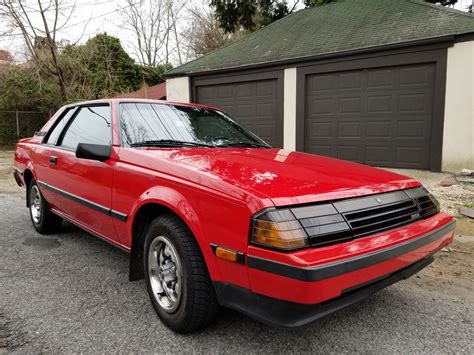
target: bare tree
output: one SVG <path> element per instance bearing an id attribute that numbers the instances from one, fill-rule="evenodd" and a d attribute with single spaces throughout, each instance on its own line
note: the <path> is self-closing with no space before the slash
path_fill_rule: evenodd
<path id="1" fill-rule="evenodd" d="M 229 34 L 222 29 L 212 7 L 199 6 L 201 4 L 189 4 L 187 10 L 190 15 L 190 25 L 184 37 L 188 38 L 188 47 L 191 53 L 189 54 L 193 57 L 198 57 L 213 51 L 242 37 L 248 33 L 246 30 L 241 29 Z"/>
<path id="2" fill-rule="evenodd" d="M 122 10 L 125 22 L 125 27 L 134 34 L 134 40 L 135 54 L 141 63 L 148 66 L 155 66 L 162 61 L 159 55 L 161 50 L 165 43 L 169 33 L 165 33 L 165 25 L 163 19 L 164 5 L 162 0 L 126 0 L 126 5 Z"/>
<path id="3" fill-rule="evenodd" d="M 175 54 L 180 65 L 183 61 L 182 54 L 182 50 L 179 35 L 179 27 L 183 21 L 181 16 L 184 0 L 126 0 L 126 6 L 122 7 L 122 13 L 125 23 L 125 28 L 134 34 L 133 45 L 135 49 L 135 55 L 142 64 L 150 67 L 154 67 L 160 64 L 167 64 L 173 61 Z"/>
<path id="4" fill-rule="evenodd" d="M 58 59 L 58 46 L 56 40 L 58 32 L 67 24 L 75 10 L 75 3 L 72 3 L 68 0 L 49 0 L 49 2 L 40 0 L 28 2 L 20 0 L 0 0 L 0 16 L 6 19 L 12 32 L 19 32 L 25 43 L 29 56 L 41 69 L 56 77 L 64 100 L 67 98 L 67 89 L 64 78 L 63 72 Z"/>

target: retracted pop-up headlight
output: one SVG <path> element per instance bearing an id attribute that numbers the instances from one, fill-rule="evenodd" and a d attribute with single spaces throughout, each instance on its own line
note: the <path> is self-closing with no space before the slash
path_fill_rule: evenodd
<path id="1" fill-rule="evenodd" d="M 283 209 L 279 210 L 273 210 L 262 213 L 253 218 L 251 234 L 251 241 L 256 244 L 281 250 L 293 250 L 302 248 L 308 246 L 308 237 L 300 223 L 289 209 Z"/>

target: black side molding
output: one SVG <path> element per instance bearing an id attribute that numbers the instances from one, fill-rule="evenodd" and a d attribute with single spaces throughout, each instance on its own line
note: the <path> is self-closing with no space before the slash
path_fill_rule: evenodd
<path id="1" fill-rule="evenodd" d="M 437 240 L 454 230 L 456 222 L 454 220 L 449 223 L 432 232 L 419 237 L 394 246 L 371 253 L 347 259 L 340 261 L 307 268 L 301 268 L 278 262 L 249 255 L 247 257 L 248 267 L 278 275 L 302 281 L 317 281 L 341 275 L 346 273 L 364 268 L 403 255 L 420 248 Z"/>
<path id="2" fill-rule="evenodd" d="M 340 310 L 369 296 L 394 283 L 407 278 L 411 276 L 430 264 L 434 260 L 432 255 L 405 268 L 368 283 L 343 291 L 342 295 L 338 297 L 319 304 L 312 305 L 295 303 L 281 300 L 254 293 L 247 289 L 223 282 L 214 282 L 215 287 L 219 302 L 223 306 L 234 309 L 257 320 L 270 325 L 282 328 L 291 328 L 300 327 L 317 320 L 336 311 Z"/>
<path id="3" fill-rule="evenodd" d="M 73 201 L 83 205 L 96 211 L 104 214 L 124 222 L 127 221 L 128 216 L 127 215 L 109 208 L 93 202 L 60 189 L 53 186 L 45 183 L 41 181 L 37 181 L 38 185 L 42 188 L 49 190 L 58 194 Z"/>

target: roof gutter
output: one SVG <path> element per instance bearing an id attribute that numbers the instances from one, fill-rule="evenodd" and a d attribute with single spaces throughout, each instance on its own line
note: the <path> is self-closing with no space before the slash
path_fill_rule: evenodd
<path id="1" fill-rule="evenodd" d="M 293 64 L 304 62 L 350 56 L 355 55 L 388 50 L 397 49 L 408 47 L 437 44 L 445 43 L 449 45 L 453 44 L 455 39 L 455 35 L 449 35 L 447 36 L 439 37 L 413 41 L 407 42 L 402 42 L 393 44 L 350 50 L 324 54 L 307 56 L 282 60 L 246 65 L 200 71 L 192 72 L 194 71 L 172 74 L 164 74 L 164 78 L 172 78 L 176 77 L 189 76 L 193 77 L 211 74 L 215 74 L 266 67 L 270 67 L 282 65 Z"/>

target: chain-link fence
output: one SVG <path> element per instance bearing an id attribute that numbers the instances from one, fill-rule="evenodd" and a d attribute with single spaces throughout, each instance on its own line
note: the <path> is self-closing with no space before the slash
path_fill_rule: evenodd
<path id="1" fill-rule="evenodd" d="M 10 146 L 15 144 L 19 138 L 30 137 L 41 128 L 50 116 L 49 113 L 30 111 L 0 111 L 0 146 Z"/>

